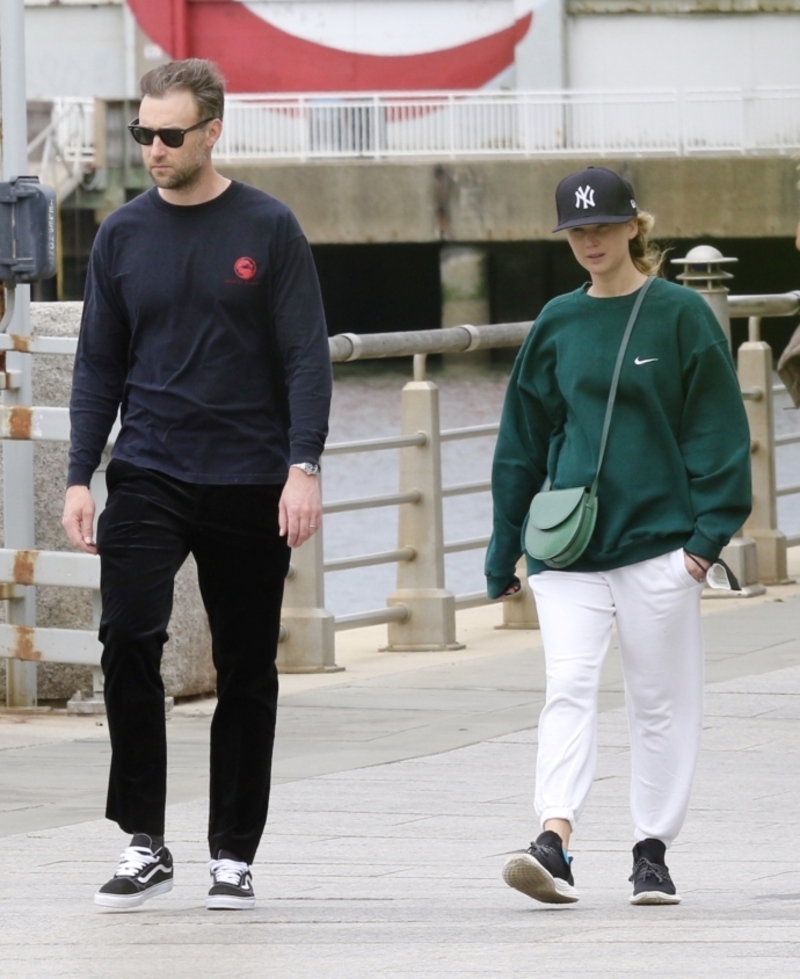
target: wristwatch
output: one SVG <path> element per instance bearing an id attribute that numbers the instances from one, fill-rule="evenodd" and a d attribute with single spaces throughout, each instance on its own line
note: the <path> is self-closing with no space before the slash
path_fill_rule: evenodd
<path id="1" fill-rule="evenodd" d="M 314 476 L 319 474 L 321 465 L 307 462 L 302 462 L 300 463 L 295 463 L 290 465 L 290 468 L 297 468 L 303 471 L 307 476 Z"/>

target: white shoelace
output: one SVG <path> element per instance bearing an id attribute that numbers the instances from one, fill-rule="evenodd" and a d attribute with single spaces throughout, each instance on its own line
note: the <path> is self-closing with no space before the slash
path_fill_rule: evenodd
<path id="1" fill-rule="evenodd" d="M 241 886 L 244 878 L 249 870 L 249 865 L 244 862 L 235 861 L 230 859 L 209 860 L 208 867 L 213 878 L 216 883 L 222 883 L 237 886 Z"/>
<path id="2" fill-rule="evenodd" d="M 148 866 L 158 861 L 150 849 L 142 847 L 135 847 L 131 846 L 126 848 L 120 856 L 119 865 L 115 874 L 116 877 L 135 877 Z"/>

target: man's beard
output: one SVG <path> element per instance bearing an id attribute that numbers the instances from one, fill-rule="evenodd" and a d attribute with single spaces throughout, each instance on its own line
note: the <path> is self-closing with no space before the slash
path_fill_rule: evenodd
<path id="1" fill-rule="evenodd" d="M 164 174 L 159 175 L 153 172 L 152 165 L 148 168 L 152 179 L 158 188 L 173 190 L 189 190 L 195 187 L 200 181 L 205 160 L 196 158 L 185 162 L 180 166 L 173 166 L 171 170 Z"/>

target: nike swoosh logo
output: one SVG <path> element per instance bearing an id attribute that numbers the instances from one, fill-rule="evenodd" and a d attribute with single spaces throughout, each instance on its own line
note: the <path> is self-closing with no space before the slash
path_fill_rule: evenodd
<path id="1" fill-rule="evenodd" d="M 657 358 L 642 359 L 639 357 L 635 357 L 634 364 L 638 366 L 641 365 L 657 361 L 659 359 Z"/>

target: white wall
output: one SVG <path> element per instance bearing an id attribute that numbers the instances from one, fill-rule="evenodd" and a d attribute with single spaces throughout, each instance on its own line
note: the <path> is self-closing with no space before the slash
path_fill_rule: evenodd
<path id="1" fill-rule="evenodd" d="M 563 0 L 537 0 L 532 29 L 517 49 L 515 84 L 523 89 L 594 88 L 614 89 L 785 86 L 800 86 L 800 14 L 716 15 L 667 16 L 651 15 L 587 15 L 566 19 L 568 50 L 566 67 L 563 56 Z M 116 98 L 135 95 L 137 75 L 151 64 L 130 64 L 135 50 L 126 8 L 114 3 L 97 6 L 73 5 L 26 6 L 25 17 L 28 97 L 32 99 L 71 95 Z M 516 7 L 526 6 L 531 0 L 517 0 Z M 141 37 L 134 44 L 141 48 Z"/>
<path id="2" fill-rule="evenodd" d="M 126 67 L 125 12 L 123 6 L 109 5 L 94 7 L 79 5 L 30 6 L 25 9 L 27 95 L 29 99 L 47 98 L 55 96 L 74 96 L 120 98 L 127 94 Z"/>
<path id="3" fill-rule="evenodd" d="M 576 89 L 695 88 L 749 88 L 757 86 L 800 86 L 800 14 L 770 14 L 748 15 L 723 14 L 702 16 L 606 15 L 571 17 L 568 24 L 568 68 L 569 86 Z"/>
<path id="4" fill-rule="evenodd" d="M 516 86 L 521 89 L 532 90 L 545 90 L 562 89 L 566 86 L 564 0 L 541 0 L 534 5 L 532 28 L 516 49 Z"/>

